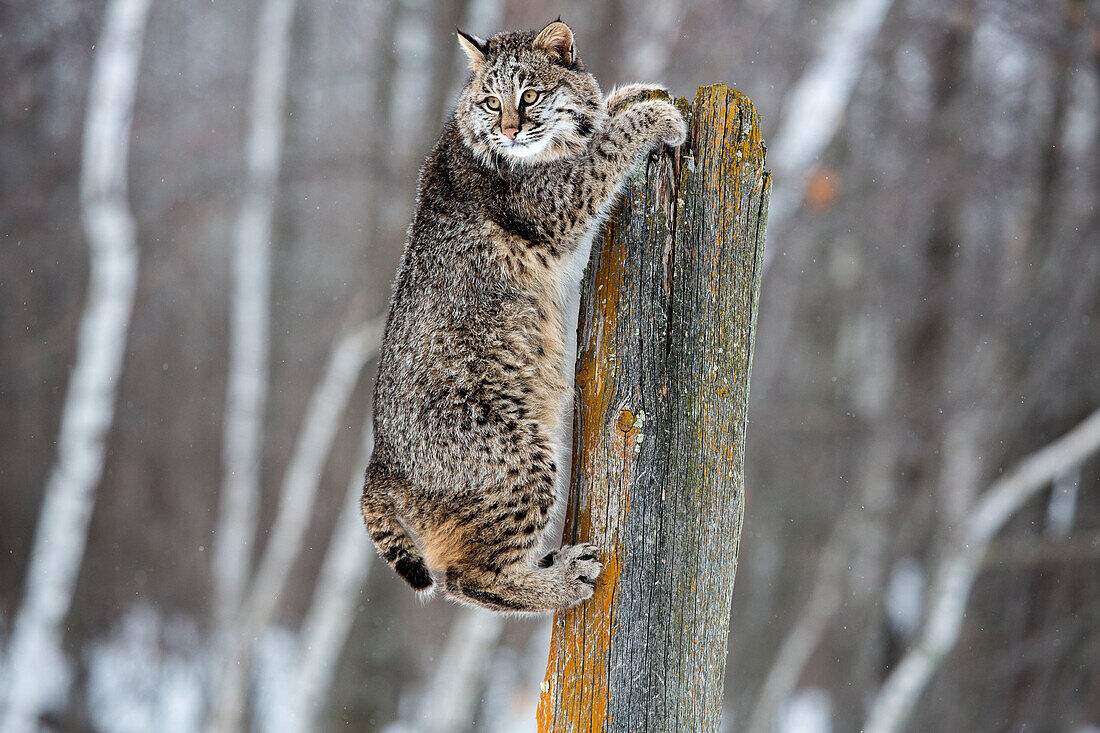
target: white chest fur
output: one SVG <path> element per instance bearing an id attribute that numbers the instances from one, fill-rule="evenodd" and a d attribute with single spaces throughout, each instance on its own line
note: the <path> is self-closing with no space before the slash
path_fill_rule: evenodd
<path id="1" fill-rule="evenodd" d="M 558 281 L 558 285 L 564 331 L 564 353 L 561 367 L 568 387 L 561 397 L 559 430 L 555 440 L 555 455 L 558 468 L 557 481 L 557 495 L 564 499 L 570 481 L 573 423 L 573 404 L 577 347 L 577 333 L 580 299 L 580 284 L 588 263 L 594 239 L 600 229 L 599 225 L 595 225 L 582 237 L 573 253 L 563 262 Z M 564 500 L 555 504 L 560 507 L 564 504 Z"/>

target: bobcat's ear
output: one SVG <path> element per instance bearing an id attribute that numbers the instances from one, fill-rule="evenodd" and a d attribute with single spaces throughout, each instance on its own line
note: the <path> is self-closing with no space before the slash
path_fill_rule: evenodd
<path id="1" fill-rule="evenodd" d="M 557 55 L 564 66 L 571 66 L 575 57 L 574 36 L 572 30 L 563 22 L 559 19 L 549 24 L 539 32 L 534 41 L 534 46 Z"/>
<path id="2" fill-rule="evenodd" d="M 488 49 L 487 42 L 473 35 L 466 33 L 460 29 L 456 29 L 459 44 L 468 59 L 469 67 L 472 70 L 476 70 L 484 62 Z"/>

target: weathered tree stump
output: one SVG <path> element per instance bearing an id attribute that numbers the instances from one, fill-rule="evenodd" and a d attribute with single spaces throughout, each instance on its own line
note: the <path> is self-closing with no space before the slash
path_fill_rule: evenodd
<path id="1" fill-rule="evenodd" d="M 590 601 L 555 616 L 552 645 L 538 712 L 539 731 L 715 731 L 720 724 L 727 635 L 743 512 L 743 464 L 749 375 L 753 348 L 770 182 L 757 112 L 748 98 L 722 84 L 699 89 L 694 103 L 677 102 L 689 118 L 689 141 L 678 151 L 666 150 L 636 171 L 593 254 L 583 286 L 578 344 L 573 471 L 565 530 L 565 542 L 591 541 L 600 546 L 605 567 Z"/>

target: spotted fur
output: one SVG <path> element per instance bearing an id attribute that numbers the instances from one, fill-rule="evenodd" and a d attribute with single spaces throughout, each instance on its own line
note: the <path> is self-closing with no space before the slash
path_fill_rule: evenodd
<path id="1" fill-rule="evenodd" d="M 644 97 L 657 87 L 633 85 L 605 99 L 577 55 L 571 30 L 558 20 L 539 32 L 501 32 L 485 41 L 460 32 L 460 42 L 470 61 L 471 77 L 450 120 L 421 170 L 416 210 L 395 285 L 380 358 L 375 395 L 375 447 L 367 471 L 361 506 L 369 532 L 381 556 L 415 589 L 427 591 L 438 585 L 455 600 L 505 612 L 543 612 L 569 607 L 590 597 L 601 567 L 594 547 L 584 543 L 548 553 L 546 530 L 559 499 L 559 466 L 564 454 L 564 411 L 570 406 L 578 286 L 593 239 L 632 168 L 658 144 L 681 145 L 686 132 L 682 116 L 669 102 Z"/>

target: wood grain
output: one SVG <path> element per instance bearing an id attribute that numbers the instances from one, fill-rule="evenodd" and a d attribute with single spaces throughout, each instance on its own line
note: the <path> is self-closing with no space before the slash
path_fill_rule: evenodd
<path id="1" fill-rule="evenodd" d="M 665 151 L 637 170 L 595 249 L 583 284 L 578 346 L 573 473 L 564 542 L 592 541 L 600 547 L 605 568 L 591 600 L 555 617 L 552 645 L 538 710 L 539 731 L 714 731 L 719 728 L 730 607 L 743 514 L 743 467 L 747 401 L 770 184 L 756 110 L 747 97 L 721 84 L 700 88 L 693 103 L 677 101 L 689 119 L 689 141 L 677 151 Z"/>

